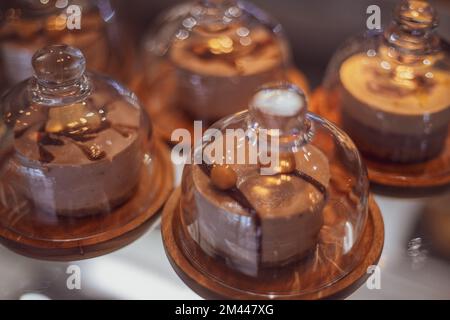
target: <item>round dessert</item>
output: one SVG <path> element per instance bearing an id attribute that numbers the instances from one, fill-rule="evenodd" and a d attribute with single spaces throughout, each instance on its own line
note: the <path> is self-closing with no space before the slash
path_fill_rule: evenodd
<path id="1" fill-rule="evenodd" d="M 450 116 L 450 97 L 448 93 L 450 86 L 450 57 L 435 30 L 438 24 L 437 13 L 428 1 L 402 0 L 395 9 L 392 22 L 383 33 L 371 32 L 352 40 L 335 54 L 324 82 L 324 87 L 327 93 L 330 115 L 335 114 L 337 119 L 365 156 L 381 165 L 410 164 L 422 163 L 433 158 L 438 158 L 444 148 L 448 135 Z"/>
<path id="2" fill-rule="evenodd" d="M 136 239 L 157 222 L 157 213 L 171 192 L 173 181 L 169 150 L 153 135 L 150 120 L 140 105 L 135 95 L 113 79 L 85 71 L 86 62 L 80 50 L 66 45 L 51 45 L 36 52 L 32 60 L 34 76 L 12 87 L 0 100 L 0 242 L 18 253 L 38 259 L 70 261 L 85 259 L 105 254 L 123 247 Z"/>
<path id="3" fill-rule="evenodd" d="M 334 286 L 339 282 L 352 283 L 366 274 L 367 266 L 379 258 L 383 236 L 376 229 L 369 204 L 367 171 L 355 146 L 349 138 L 333 124 L 307 111 L 308 104 L 303 92 L 293 85 L 281 82 L 268 84 L 259 89 L 250 101 L 248 110 L 224 118 L 206 130 L 201 141 L 193 147 L 189 163 L 185 165 L 180 189 L 173 193 L 163 210 L 162 234 L 166 252 L 173 267 L 184 281 L 202 297 L 266 299 L 291 298 L 322 298 L 332 295 Z M 357 269 L 359 276 L 351 275 Z"/>
<path id="4" fill-rule="evenodd" d="M 281 26 L 266 14 L 249 3 L 235 0 L 203 1 L 198 0 L 175 7 L 164 16 L 163 23 L 146 41 L 147 59 L 147 81 L 153 88 L 162 87 L 161 83 L 166 83 L 172 93 L 168 99 L 177 109 L 181 108 L 184 113 L 196 119 L 212 122 L 222 117 L 245 109 L 255 90 L 266 82 L 286 80 L 289 75 L 290 61 L 289 48 L 283 34 Z M 154 103 L 148 108 L 160 109 Z M 159 78 L 154 76 L 159 74 L 164 74 Z M 155 94 L 161 94 L 157 88 Z"/>
<path id="5" fill-rule="evenodd" d="M 18 86 L 5 98 L 4 105 L 7 112 L 4 120 L 7 127 L 12 128 L 9 140 L 12 154 L 6 166 L 5 173 L 8 181 L 16 192 L 27 199 L 38 210 L 53 214 L 72 216 L 83 216 L 110 212 L 130 198 L 134 193 L 140 179 L 144 155 L 142 151 L 143 138 L 140 129 L 143 120 L 141 111 L 137 106 L 132 95 L 124 95 L 117 91 L 117 83 L 84 72 L 85 66 L 84 58 L 79 50 L 62 45 L 45 48 L 37 52 L 33 58 L 33 65 L 36 76 Z M 29 104 L 18 105 L 10 101 L 24 90 L 26 97 L 31 97 Z"/>
<path id="6" fill-rule="evenodd" d="M 39 208 L 47 212 L 63 215 L 76 216 L 107 212 L 126 201 L 133 193 L 139 180 L 142 158 L 138 134 L 139 122 L 139 111 L 120 99 L 112 104 L 103 106 L 99 109 L 91 105 L 87 107 L 81 104 L 49 109 L 48 119 L 39 113 L 39 109 L 32 106 L 16 119 L 16 123 L 32 123 L 26 126 L 18 125 L 15 129 L 14 148 L 16 152 L 13 159 L 9 164 L 12 177 L 11 181 L 17 191 L 23 194 Z M 86 125 L 91 126 L 88 130 L 82 131 Z M 67 127 L 71 123 L 76 125 Z"/>
<path id="7" fill-rule="evenodd" d="M 246 275 L 257 276 L 262 268 L 279 267 L 301 259 L 315 249 L 323 222 L 323 210 L 327 201 L 327 191 L 330 179 L 330 170 L 327 158 L 319 149 L 307 143 L 291 151 L 281 151 L 290 145 L 281 138 L 282 148 L 261 153 L 262 141 L 257 158 L 253 156 L 252 140 L 247 136 L 235 139 L 233 145 L 229 143 L 234 140 L 227 137 L 216 137 L 214 141 L 204 146 L 203 163 L 192 166 L 193 196 L 196 209 L 196 228 L 190 230 L 194 239 L 199 239 L 198 244 L 209 256 L 224 258 L 228 265 Z M 277 89 L 263 90 L 256 94 L 251 105 L 253 117 L 252 121 L 259 120 L 258 124 L 271 124 L 271 130 L 279 129 L 282 137 L 288 133 L 289 120 L 304 117 L 306 103 L 293 90 L 285 89 Z M 209 150 L 215 150 L 214 156 L 222 149 L 222 157 L 208 158 Z"/>
<path id="8" fill-rule="evenodd" d="M 284 72 L 283 44 L 277 40 L 264 28 L 258 28 L 251 31 L 239 25 L 232 25 L 218 33 L 211 30 L 202 30 L 202 38 L 189 41 L 174 41 L 170 54 L 170 59 L 174 67 L 177 80 L 178 104 L 196 119 L 206 119 L 211 120 L 220 118 L 226 114 L 234 113 L 243 109 L 256 89 L 269 81 L 283 80 Z M 247 36 L 239 36 L 240 33 Z"/>
<path id="9" fill-rule="evenodd" d="M 214 165 L 211 170 L 205 164 L 195 166 L 192 173 L 198 222 L 196 231 L 202 235 L 202 240 L 198 243 L 203 250 L 212 256 L 223 256 L 232 267 L 247 275 L 256 276 L 260 268 L 281 266 L 305 257 L 316 246 L 318 235 L 323 223 L 322 211 L 326 201 L 326 190 L 330 176 L 327 159 L 320 151 L 312 146 L 305 146 L 302 150 L 293 154 L 294 163 L 292 172 L 266 176 L 260 174 L 260 167 L 256 165 L 228 165 L 237 176 L 235 185 L 225 191 L 221 183 L 214 183 Z M 311 157 L 307 160 L 315 163 L 317 170 L 305 164 L 305 153 Z M 225 180 L 226 174 L 222 174 Z"/>
<path id="10" fill-rule="evenodd" d="M 438 155 L 442 149 L 448 133 L 448 125 L 450 121 L 450 96 L 448 92 L 450 85 L 450 73 L 431 68 L 427 71 L 426 76 L 420 78 L 420 88 L 406 88 L 392 82 L 390 74 L 381 74 L 377 71 L 382 60 L 362 54 L 358 54 L 351 57 L 344 62 L 340 70 L 340 78 L 342 85 L 341 95 L 342 121 L 343 127 L 364 154 L 380 159 L 398 162 L 417 162 L 432 158 Z"/>

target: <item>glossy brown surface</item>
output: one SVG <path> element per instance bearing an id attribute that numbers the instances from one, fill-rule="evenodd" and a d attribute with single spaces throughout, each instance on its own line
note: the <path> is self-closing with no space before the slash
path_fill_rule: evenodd
<path id="1" fill-rule="evenodd" d="M 292 295 L 272 294 L 271 288 L 275 285 L 279 288 L 284 287 L 288 292 L 297 281 L 306 280 L 299 271 L 286 269 L 284 275 L 277 275 L 276 284 L 269 276 L 266 281 L 261 281 L 257 283 L 259 293 L 243 292 L 222 284 L 220 280 L 232 277 L 242 277 L 241 281 L 252 281 L 243 277 L 231 272 L 216 260 L 205 255 L 196 257 L 203 263 L 214 269 L 222 275 L 218 280 L 208 277 L 192 264 L 188 260 L 180 248 L 180 236 L 179 232 L 180 214 L 179 206 L 180 194 L 180 189 L 176 189 L 168 201 L 163 211 L 162 232 L 166 253 L 172 265 L 177 273 L 188 286 L 204 298 L 259 299 L 319 299 L 345 297 L 353 292 L 367 277 L 367 268 L 377 263 L 382 251 L 384 240 L 384 229 L 382 217 L 378 207 L 371 196 L 369 206 L 369 217 L 361 240 L 355 250 L 364 257 L 352 271 L 335 283 L 316 291 Z M 321 277 L 327 277 L 323 273 Z"/>
<path id="2" fill-rule="evenodd" d="M 368 169 L 369 179 L 374 183 L 391 187 L 429 188 L 445 186 L 450 184 L 450 130 L 443 149 L 437 157 L 420 163 L 408 164 L 385 162 L 366 157 L 364 159 Z M 337 97 L 330 93 L 328 96 L 323 89 L 319 88 L 312 94 L 311 103 L 311 111 L 324 117 L 340 126 L 342 125 L 341 115 Z"/>
<path id="3" fill-rule="evenodd" d="M 171 192 L 173 185 L 173 175 L 169 152 L 165 145 L 155 139 L 154 144 L 151 172 L 143 170 L 140 182 L 134 195 L 130 200 L 110 213 L 82 218 L 73 218 L 53 216 L 33 211 L 26 213 L 12 214 L 1 208 L 0 221 L 0 239 L 6 246 L 19 253 L 36 258 L 51 260 L 76 260 L 94 257 L 116 250 L 130 243 L 142 234 L 154 221 L 159 210 Z M 143 201 L 149 201 L 150 205 L 147 210 L 139 212 Z"/>

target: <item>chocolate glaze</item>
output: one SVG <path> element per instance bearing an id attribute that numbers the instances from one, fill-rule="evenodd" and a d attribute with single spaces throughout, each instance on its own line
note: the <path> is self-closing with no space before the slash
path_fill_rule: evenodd
<path id="1" fill-rule="evenodd" d="M 32 123 L 34 124 L 30 124 L 30 125 L 25 127 L 18 130 L 15 130 L 14 132 L 14 136 L 16 139 L 21 137 L 26 133 L 29 128 L 37 124 L 38 123 Z"/>
<path id="2" fill-rule="evenodd" d="M 368 90 L 374 94 L 389 95 L 393 97 L 398 97 L 402 98 L 411 94 L 411 90 L 399 87 L 395 87 L 388 83 L 384 82 L 377 83 L 368 81 L 366 85 Z M 416 75 L 412 81 L 414 81 L 422 92 L 430 93 L 434 85 L 435 85 L 433 80 L 427 78 L 423 75 Z M 371 72 L 375 78 L 383 78 L 387 76 L 378 70 L 374 70 L 373 68 L 366 67 L 367 72 Z M 394 78 L 393 71 L 390 77 Z"/>
<path id="3" fill-rule="evenodd" d="M 197 52 L 197 56 L 203 60 L 213 60 L 217 59 L 217 55 L 216 55 L 211 52 L 209 47 L 199 48 L 195 45 L 191 45 L 188 50 L 191 52 Z M 274 40 L 269 38 L 262 41 L 257 41 L 249 54 L 258 55 L 266 46 L 275 45 Z M 225 63 L 239 71 L 239 67 L 236 63 L 236 54 L 227 54 L 222 57 L 221 61 Z"/>
<path id="4" fill-rule="evenodd" d="M 53 135 L 48 133 L 40 133 L 39 135 L 38 142 L 39 144 L 44 145 L 50 145 L 59 146 L 64 145 L 64 141 L 56 137 L 53 137 Z"/>
<path id="5" fill-rule="evenodd" d="M 40 121 L 41 125 L 38 131 L 38 135 L 39 161 L 46 163 L 51 163 L 55 158 L 53 154 L 44 147 L 50 145 L 57 146 L 61 146 L 66 143 L 60 137 L 65 137 L 70 142 L 77 146 L 90 161 L 97 161 L 105 158 L 107 155 L 105 151 L 99 150 L 99 146 L 87 146 L 81 143 L 90 141 L 94 139 L 98 133 L 108 129 L 113 129 L 126 139 L 130 136 L 130 131 L 138 131 L 137 127 L 118 124 L 113 124 L 108 120 L 101 121 L 100 126 L 83 131 L 78 130 L 62 130 L 56 133 L 50 133 L 45 131 L 45 125 L 49 118 L 49 112 L 47 112 L 44 120 Z M 15 138 L 19 138 L 25 134 L 29 129 L 38 123 L 34 123 L 14 132 Z M 105 109 L 113 102 L 113 100 L 105 104 Z M 92 99 L 87 98 L 92 103 Z"/>
<path id="6" fill-rule="evenodd" d="M 52 162 L 55 158 L 52 153 L 51 153 L 41 145 L 38 146 L 39 150 L 39 161 L 43 162 L 44 163 L 48 163 Z"/>
<path id="7" fill-rule="evenodd" d="M 43 132 L 45 126 L 42 126 L 38 133 L 38 142 L 37 140 L 39 151 L 39 160 L 44 163 L 48 163 L 52 162 L 55 158 L 53 154 L 46 149 L 45 146 L 50 145 L 59 146 L 64 145 L 64 141 L 60 140 L 59 138 L 55 138 L 51 136 L 52 135 L 46 132 Z"/>
<path id="8" fill-rule="evenodd" d="M 317 190 L 323 194 L 325 202 L 327 200 L 328 196 L 327 188 L 320 182 L 318 180 L 307 174 L 298 170 L 294 170 L 294 171 L 292 174 L 297 177 L 304 180 L 314 186 Z"/>

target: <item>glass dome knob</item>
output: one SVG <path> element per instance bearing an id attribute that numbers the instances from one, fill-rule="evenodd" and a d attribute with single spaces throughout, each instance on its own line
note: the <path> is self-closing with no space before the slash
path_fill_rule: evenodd
<path id="1" fill-rule="evenodd" d="M 223 13 L 225 11 L 226 15 L 229 16 L 236 16 L 236 15 L 238 8 L 233 9 L 229 10 L 232 8 L 237 5 L 236 0 L 200 0 L 199 2 L 200 6 L 204 8 L 205 9 L 211 9 L 214 11 L 204 11 L 200 12 L 207 15 Z M 194 13 L 201 13 L 197 10 L 194 10 Z"/>
<path id="2" fill-rule="evenodd" d="M 206 7 L 214 7 L 227 6 L 236 2 L 236 0 L 201 0 L 200 3 Z"/>
<path id="3" fill-rule="evenodd" d="M 438 16 L 435 10 L 428 1 L 422 0 L 403 0 L 397 7 L 394 12 L 394 18 L 392 23 L 385 33 L 385 43 L 390 47 L 390 51 L 388 55 L 401 63 L 412 63 L 421 62 L 425 55 L 433 54 L 439 50 L 439 39 L 434 31 L 438 24 Z"/>
<path id="4" fill-rule="evenodd" d="M 241 11 L 237 4 L 236 0 L 200 0 L 191 12 L 193 20 L 188 20 L 183 24 L 189 29 L 191 25 L 199 24 L 199 25 L 208 30 L 217 32 L 225 28 L 237 18 L 241 17 Z"/>
<path id="5" fill-rule="evenodd" d="M 279 135 L 281 142 L 298 141 L 298 137 L 306 132 L 305 123 L 307 108 L 307 102 L 305 94 L 296 86 L 288 83 L 278 83 L 267 86 L 261 88 L 253 97 L 250 104 L 250 127 L 263 129 L 267 129 L 269 135 Z"/>
<path id="6" fill-rule="evenodd" d="M 395 15 L 395 19 L 399 25 L 400 25 L 405 29 L 415 30 L 422 29 L 431 29 L 437 26 L 438 22 L 437 14 L 433 6 L 431 6 L 429 2 L 425 0 L 403 0 L 399 5 L 396 10 Z"/>
<path id="7" fill-rule="evenodd" d="M 79 49 L 65 45 L 50 45 L 52 46 L 44 47 L 35 53 L 32 59 L 32 63 L 37 80 L 38 79 L 39 83 L 48 86 L 64 86 L 73 84 L 83 76 L 86 66 L 86 61 L 83 54 Z"/>

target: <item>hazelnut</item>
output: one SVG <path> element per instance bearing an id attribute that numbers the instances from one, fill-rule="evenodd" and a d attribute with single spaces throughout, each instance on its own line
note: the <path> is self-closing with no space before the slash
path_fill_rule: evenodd
<path id="1" fill-rule="evenodd" d="M 216 165 L 212 168 L 210 177 L 212 182 L 214 186 L 221 190 L 228 190 L 236 186 L 237 180 L 237 175 L 235 171 L 228 165 Z"/>

